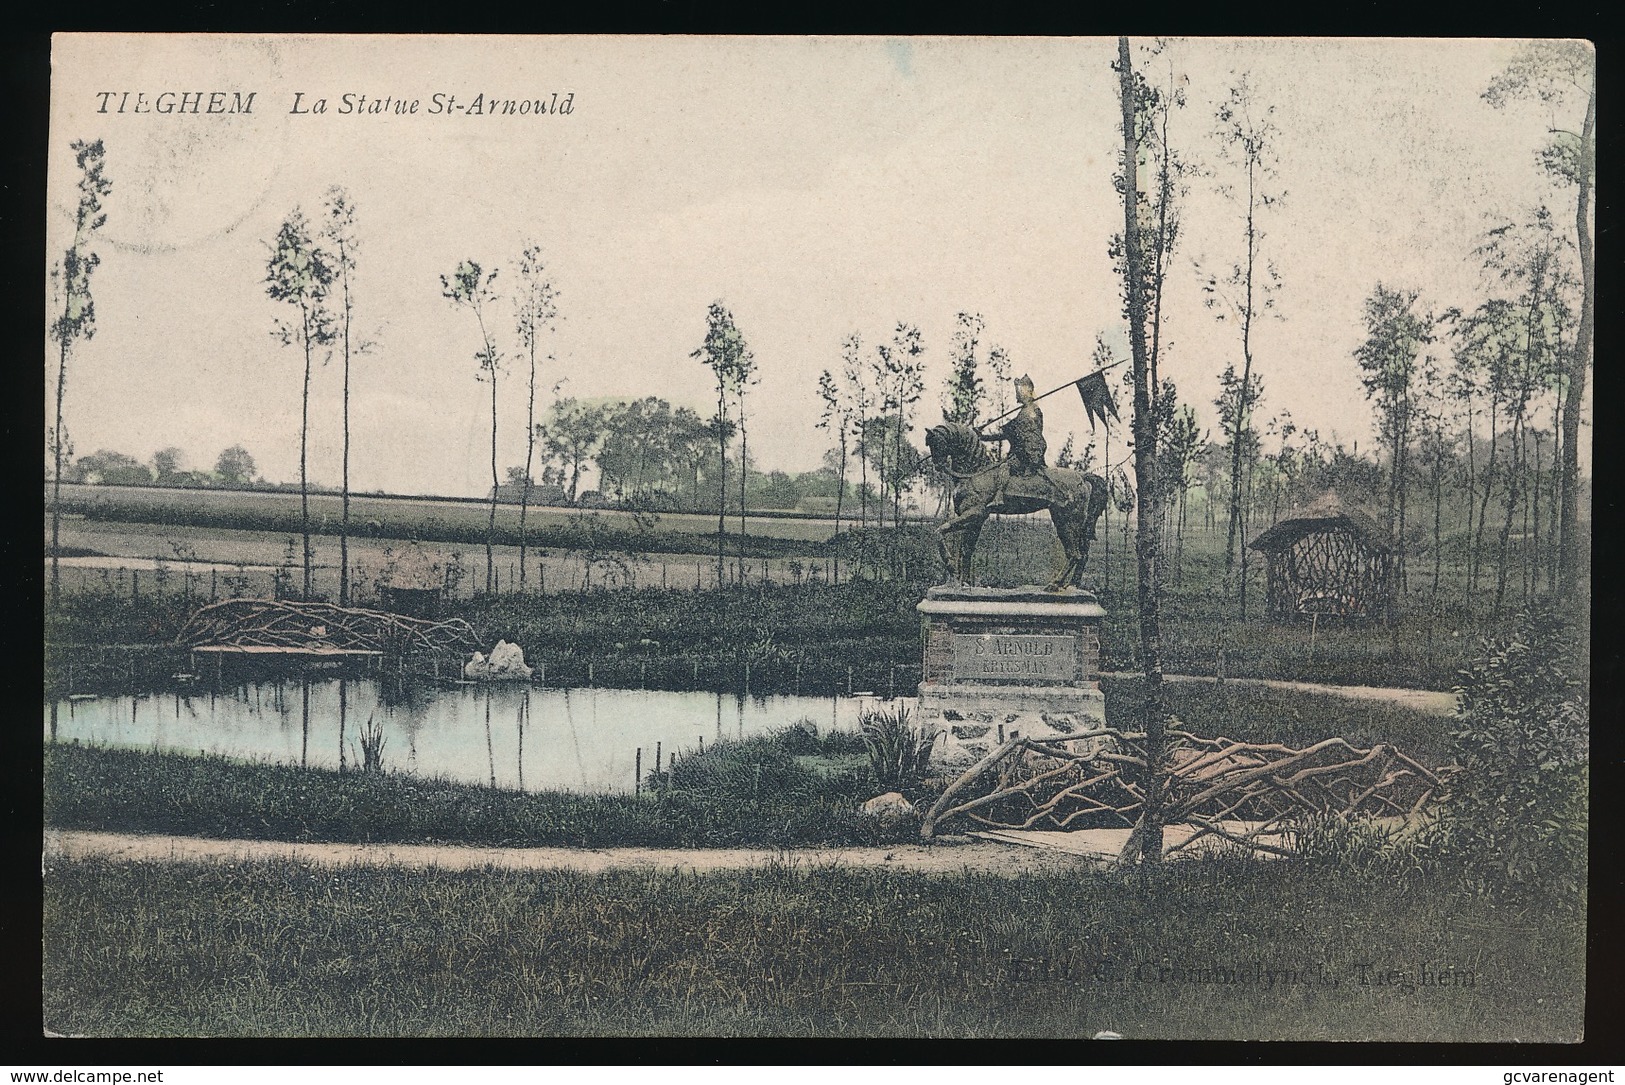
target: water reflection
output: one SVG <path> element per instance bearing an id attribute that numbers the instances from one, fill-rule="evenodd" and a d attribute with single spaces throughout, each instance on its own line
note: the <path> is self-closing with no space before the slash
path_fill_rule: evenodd
<path id="1" fill-rule="evenodd" d="M 45 706 L 44 721 L 50 740 L 214 754 L 294 765 L 355 771 L 361 762 L 349 752 L 357 730 L 349 721 L 377 720 L 386 736 L 384 769 L 522 790 L 632 791 L 637 749 L 651 768 L 656 751 L 691 751 L 704 747 L 708 731 L 718 740 L 764 733 L 808 717 L 824 728 L 856 730 L 858 713 L 871 699 L 591 689 L 538 689 L 523 685 L 441 687 L 384 679 L 302 678 L 298 682 L 299 730 L 292 729 L 292 693 L 282 681 L 213 690 L 52 702 Z"/>

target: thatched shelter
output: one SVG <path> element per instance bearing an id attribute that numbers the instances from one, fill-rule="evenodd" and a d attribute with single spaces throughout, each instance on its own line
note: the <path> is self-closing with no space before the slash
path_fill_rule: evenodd
<path id="1" fill-rule="evenodd" d="M 397 554 L 393 555 L 378 590 L 380 600 L 386 609 L 392 613 L 434 620 L 439 614 L 445 580 L 443 562 L 414 541 Z"/>
<path id="2" fill-rule="evenodd" d="M 1271 617 L 1282 621 L 1298 615 L 1318 614 L 1352 618 L 1383 616 L 1393 602 L 1393 557 L 1395 550 L 1391 538 L 1373 518 L 1330 491 L 1259 535 L 1249 546 L 1265 556 L 1267 573 L 1267 611 Z"/>

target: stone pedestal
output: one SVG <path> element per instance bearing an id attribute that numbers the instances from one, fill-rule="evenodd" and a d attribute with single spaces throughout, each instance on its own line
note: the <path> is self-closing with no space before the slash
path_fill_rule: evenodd
<path id="1" fill-rule="evenodd" d="M 937 747 L 937 759 L 948 765 L 970 764 L 1015 734 L 1034 737 L 1085 733 L 1105 727 L 1105 701 L 1099 686 L 1100 628 L 1105 613 L 1093 594 L 1077 589 L 1052 594 L 1035 588 L 1007 589 L 935 586 L 918 606 L 924 625 L 924 659 L 918 711 L 920 725 L 947 732 Z"/>

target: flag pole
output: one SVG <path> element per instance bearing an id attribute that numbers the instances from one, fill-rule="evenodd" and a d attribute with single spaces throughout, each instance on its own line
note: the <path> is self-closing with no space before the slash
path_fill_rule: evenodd
<path id="1" fill-rule="evenodd" d="M 1126 363 L 1129 359 L 1122 359 L 1060 385 L 1034 397 L 1035 401 L 1064 390 L 1092 377 L 1101 374 Z M 1019 406 L 977 425 L 978 430 L 1017 413 L 1021 409 Z"/>

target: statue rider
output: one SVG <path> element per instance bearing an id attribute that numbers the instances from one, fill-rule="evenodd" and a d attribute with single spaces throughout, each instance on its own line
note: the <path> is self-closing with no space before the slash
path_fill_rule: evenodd
<path id="1" fill-rule="evenodd" d="M 1020 408 L 997 432 L 979 435 L 982 441 L 1008 441 L 1012 461 L 1010 475 L 1017 478 L 1045 477 L 1045 460 L 1047 445 L 1043 433 L 1043 415 L 1036 402 L 1035 386 L 1030 377 L 1025 374 L 1016 378 L 1013 386 Z"/>

